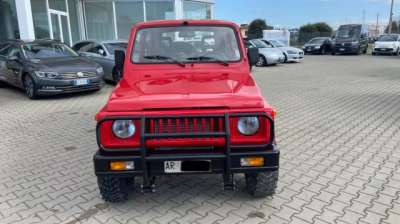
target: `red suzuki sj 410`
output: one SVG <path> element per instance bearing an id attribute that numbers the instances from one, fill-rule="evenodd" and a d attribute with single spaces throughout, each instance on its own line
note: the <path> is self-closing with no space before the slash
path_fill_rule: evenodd
<path id="1" fill-rule="evenodd" d="M 262 197 L 274 194 L 278 182 L 279 152 L 275 144 L 274 133 L 274 110 L 263 98 L 250 72 L 258 57 L 258 52 L 255 48 L 246 50 L 238 26 L 229 22 L 204 20 L 204 21 L 179 20 L 175 21 L 160 21 L 137 24 L 131 31 L 131 37 L 126 52 L 115 51 L 116 70 L 121 72 L 123 77 L 111 95 L 106 105 L 97 115 L 97 138 L 99 149 L 93 159 L 101 195 L 105 201 L 116 202 L 127 200 L 129 190 L 133 188 L 134 179 L 140 177 L 143 191 L 153 191 L 155 186 L 155 177 L 163 175 L 190 174 L 222 174 L 225 189 L 235 189 L 233 174 L 245 174 L 248 193 L 256 197 Z"/>

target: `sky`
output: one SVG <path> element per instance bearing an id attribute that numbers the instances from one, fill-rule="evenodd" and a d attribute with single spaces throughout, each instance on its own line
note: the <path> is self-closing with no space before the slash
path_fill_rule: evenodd
<path id="1" fill-rule="evenodd" d="M 349 23 L 363 23 L 363 12 L 365 12 L 365 19 L 366 23 L 376 24 L 377 14 L 380 13 L 379 20 L 379 24 L 387 24 L 389 19 L 390 4 L 390 0 L 215 0 L 215 15 L 216 19 L 229 20 L 239 24 L 248 23 L 257 18 L 265 19 L 269 25 L 285 28 L 296 28 L 307 23 L 322 22 L 326 22 L 332 26 L 337 28 L 340 24 Z M 400 0 L 395 0 L 394 13 L 394 18 L 400 18 Z"/>

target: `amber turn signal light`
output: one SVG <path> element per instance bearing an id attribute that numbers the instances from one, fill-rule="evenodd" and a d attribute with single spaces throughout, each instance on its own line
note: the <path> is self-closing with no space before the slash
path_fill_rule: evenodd
<path id="1" fill-rule="evenodd" d="M 113 161 L 115 162 L 110 162 L 110 169 L 113 171 L 121 171 L 130 170 L 134 170 L 134 162 L 132 161 Z"/>
<path id="2" fill-rule="evenodd" d="M 246 167 L 259 167 L 264 165 L 264 157 L 250 157 L 246 158 L 241 158 L 241 162 L 240 160 L 241 166 Z"/>

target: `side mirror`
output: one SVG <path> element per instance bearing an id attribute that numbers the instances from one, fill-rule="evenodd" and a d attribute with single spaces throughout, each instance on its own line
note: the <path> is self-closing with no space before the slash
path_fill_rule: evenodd
<path id="1" fill-rule="evenodd" d="M 257 64 L 257 63 L 259 59 L 259 49 L 257 48 L 248 48 L 248 53 L 247 51 L 249 63 L 250 67 L 251 67 Z"/>
<path id="2" fill-rule="evenodd" d="M 114 54 L 115 62 L 115 68 L 118 73 L 119 71 L 119 74 L 123 74 L 124 63 L 125 59 L 125 52 L 121 50 L 115 50 Z"/>
<path id="3" fill-rule="evenodd" d="M 99 54 L 103 56 L 106 56 L 106 52 L 102 49 L 99 49 L 98 51 L 98 55 Z"/>

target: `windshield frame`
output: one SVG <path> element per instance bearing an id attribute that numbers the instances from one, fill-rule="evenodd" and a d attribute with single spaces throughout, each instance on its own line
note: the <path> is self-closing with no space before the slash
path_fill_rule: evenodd
<path id="1" fill-rule="evenodd" d="M 128 42 L 128 47 L 130 51 L 129 56 L 129 60 L 131 64 L 138 65 L 164 65 L 162 64 L 170 65 L 177 64 L 174 62 L 169 61 L 147 62 L 134 62 L 133 57 L 135 49 L 136 41 L 137 36 L 140 31 L 144 29 L 161 28 L 165 28 L 184 27 L 187 25 L 181 25 L 168 24 L 164 25 L 152 26 L 146 27 L 142 27 L 138 29 L 136 29 L 132 38 L 132 47 Z M 238 60 L 234 61 L 227 61 L 228 64 L 237 63 L 243 61 L 244 57 L 243 46 L 241 40 L 240 42 L 241 38 L 237 30 L 234 26 L 229 25 L 211 24 L 191 24 L 190 27 L 217 27 L 228 28 L 232 30 L 236 39 L 236 41 L 238 48 L 240 56 Z M 186 65 L 187 64 L 219 64 L 222 62 L 218 61 L 182 61 L 181 63 Z M 166 55 L 164 56 L 168 56 L 170 55 Z"/>
<path id="2" fill-rule="evenodd" d="M 55 58 L 66 58 L 75 57 L 79 57 L 79 54 L 65 43 L 55 43 L 51 42 L 45 43 L 37 43 L 33 42 L 31 43 L 27 43 L 21 44 L 20 48 L 24 57 L 25 58 L 29 60 L 43 60 Z M 50 45 L 48 44 L 55 45 L 60 45 L 65 48 L 74 55 L 66 56 L 54 57 L 56 56 L 49 57 L 39 58 L 33 57 L 35 58 L 29 57 L 28 57 L 26 53 L 25 46 L 30 45 L 35 45 L 39 46 L 44 45 Z"/>
<path id="3" fill-rule="evenodd" d="M 335 39 L 343 40 L 344 39 L 358 39 L 362 33 L 362 25 L 344 25 L 340 26 L 335 36 L 336 36 Z M 344 35 L 339 36 L 339 34 L 345 32 L 349 33 L 357 28 L 357 33 L 356 33 L 351 36 L 342 36 Z"/>
<path id="4" fill-rule="evenodd" d="M 384 34 L 386 35 L 381 35 L 377 40 L 377 42 L 395 42 L 399 41 L 399 38 L 400 36 L 396 34 Z M 384 38 L 387 37 L 391 37 L 396 39 L 394 40 L 383 40 L 380 38 Z"/>

